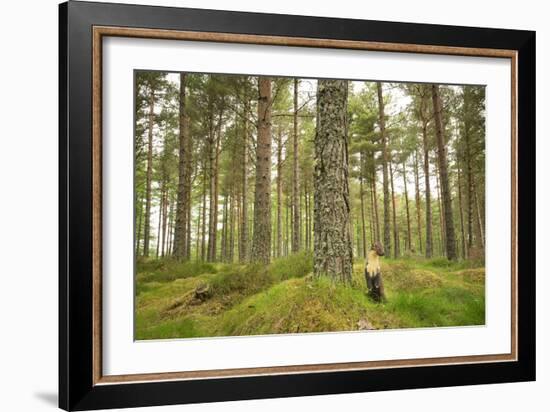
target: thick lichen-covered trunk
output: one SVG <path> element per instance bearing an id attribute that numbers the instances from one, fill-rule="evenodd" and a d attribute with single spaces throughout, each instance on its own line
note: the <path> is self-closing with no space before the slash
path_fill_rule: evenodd
<path id="1" fill-rule="evenodd" d="M 350 233 L 350 210 L 348 176 L 347 117 L 347 100 L 348 86 L 347 81 L 335 80 L 319 80 L 317 90 L 317 127 L 315 140 L 314 201 L 314 274 L 318 276 L 325 275 L 344 282 L 350 282 L 352 273 L 352 249 Z"/>
<path id="2" fill-rule="evenodd" d="M 269 265 L 271 253 L 271 198 L 270 198 L 271 186 L 271 79 L 267 77 L 259 77 L 259 84 L 258 115 L 258 134 L 256 152 L 256 169 L 255 192 L 254 215 L 254 227 L 251 260 Z"/>

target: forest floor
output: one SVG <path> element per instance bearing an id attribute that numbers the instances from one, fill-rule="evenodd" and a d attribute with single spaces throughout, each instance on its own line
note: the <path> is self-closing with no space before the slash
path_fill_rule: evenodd
<path id="1" fill-rule="evenodd" d="M 387 299 L 386 303 L 377 303 L 368 296 L 363 272 L 364 264 L 355 264 L 352 285 L 335 284 L 328 279 L 314 279 L 310 274 L 312 266 L 312 256 L 304 253 L 276 260 L 267 267 L 259 265 L 217 264 L 192 262 L 178 263 L 170 259 L 139 261 L 136 288 L 136 340 L 155 339 L 295 333 L 448 326 L 484 325 L 485 321 L 485 268 L 468 261 L 452 263 L 440 258 L 428 260 L 421 258 L 383 259 L 382 270 Z M 197 288 L 207 290 L 202 300 L 194 296 Z"/>

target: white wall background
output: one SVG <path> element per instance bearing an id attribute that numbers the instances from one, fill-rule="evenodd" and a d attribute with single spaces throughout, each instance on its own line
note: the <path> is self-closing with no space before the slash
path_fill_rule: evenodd
<path id="1" fill-rule="evenodd" d="M 0 71 L 0 364 L 0 410 L 37 412 L 56 409 L 57 400 L 57 79 L 57 0 L 28 0 L 2 3 L 0 15 L 1 62 Z M 252 0 L 171 0 L 149 0 L 142 3 L 235 10 L 459 25 L 529 29 L 537 31 L 537 133 L 538 215 L 537 254 L 544 257 L 547 244 L 542 234 L 550 229 L 548 216 L 543 213 L 550 200 L 545 179 L 549 173 L 547 153 L 550 149 L 548 125 L 542 121 L 550 109 L 545 97 L 549 91 L 549 66 L 550 34 L 544 2 L 534 0 L 489 2 L 474 0 L 443 2 L 439 0 L 392 0 L 380 2 L 301 0 L 256 1 Z M 515 411 L 527 408 L 531 411 L 547 410 L 548 400 L 545 392 L 550 386 L 550 359 L 547 348 L 550 342 L 550 300 L 545 297 L 550 285 L 540 258 L 537 263 L 538 382 L 528 383 L 297 398 L 167 407 L 161 410 L 196 411 L 237 411 L 324 410 L 362 411 L 366 410 L 449 411 L 482 410 Z"/>

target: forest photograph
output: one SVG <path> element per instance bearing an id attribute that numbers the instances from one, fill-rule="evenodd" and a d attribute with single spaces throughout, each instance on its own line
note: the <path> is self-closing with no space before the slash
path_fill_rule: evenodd
<path id="1" fill-rule="evenodd" d="M 303 78 L 134 70 L 134 167 L 135 339 L 140 340 L 442 327 L 485 326 L 485 86 Z"/>

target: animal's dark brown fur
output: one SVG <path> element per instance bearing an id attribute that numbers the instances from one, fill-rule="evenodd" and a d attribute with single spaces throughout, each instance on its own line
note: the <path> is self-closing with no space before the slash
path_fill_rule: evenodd
<path id="1" fill-rule="evenodd" d="M 380 266 L 379 257 L 384 255 L 384 249 L 381 243 L 377 241 L 372 245 L 370 250 L 367 255 L 367 263 L 365 269 L 365 277 L 370 296 L 375 300 L 379 302 L 385 300 L 384 288 Z"/>

